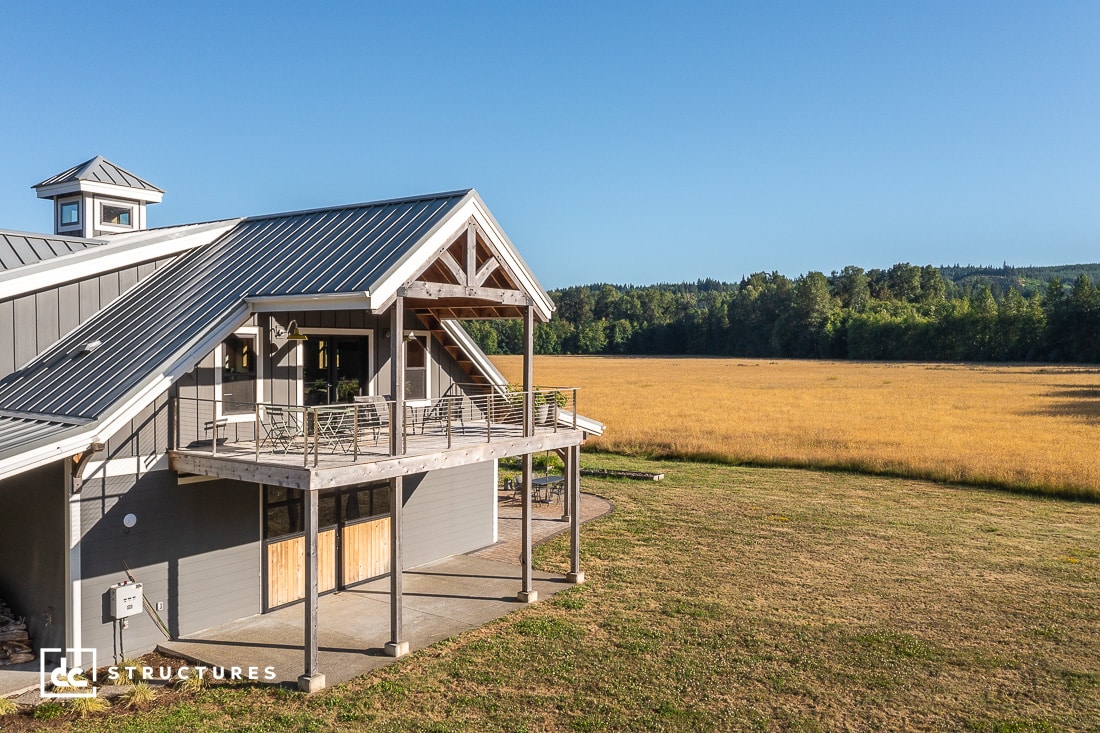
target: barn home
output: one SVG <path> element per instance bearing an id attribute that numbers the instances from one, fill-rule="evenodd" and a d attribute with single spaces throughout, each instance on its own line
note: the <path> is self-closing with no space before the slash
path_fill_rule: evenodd
<path id="1" fill-rule="evenodd" d="M 579 564 L 579 448 L 601 426 L 576 412 L 577 391 L 567 386 L 536 390 L 532 378 L 534 323 L 549 319 L 554 305 L 474 189 L 360 204 L 158 228 L 146 227 L 146 207 L 162 200 L 163 190 L 98 156 L 33 186 L 54 208 L 53 235 L 0 231 L 0 596 L 27 624 L 34 648 L 94 648 L 107 658 L 124 624 L 127 653 L 150 651 L 161 641 L 290 604 L 302 605 L 305 690 L 325 685 L 317 663 L 318 595 L 388 575 L 391 592 L 388 655 L 408 651 L 402 623 L 402 570 L 496 542 L 497 460 L 520 455 L 524 469 L 523 556 L 516 589 L 518 602 L 535 601 L 530 565 L 532 453 L 554 450 L 562 456 L 572 535 L 572 583 L 584 580 Z M 523 385 L 510 387 L 462 329 L 460 319 L 522 318 L 526 344 Z M 130 579 L 141 583 L 145 612 L 121 618 L 110 589 Z"/>

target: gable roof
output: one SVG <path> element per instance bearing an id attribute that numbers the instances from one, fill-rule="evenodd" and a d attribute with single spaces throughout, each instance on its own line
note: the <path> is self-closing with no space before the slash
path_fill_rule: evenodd
<path id="1" fill-rule="evenodd" d="M 492 217 L 476 192 L 472 189 L 425 196 L 249 218 L 223 223 L 228 230 L 208 245 L 195 247 L 139 283 L 16 372 L 0 380 L 0 421 L 35 420 L 36 447 L 23 440 L 5 441 L 0 430 L 0 476 L 10 469 L 16 471 L 83 449 L 93 439 L 106 438 L 164 391 L 244 321 L 251 311 L 293 309 L 305 307 L 385 309 L 403 283 L 416 276 L 474 220 L 480 224 L 500 255 L 506 257 L 543 321 L 549 319 L 553 304 Z"/>
<path id="2" fill-rule="evenodd" d="M 163 194 L 165 192 L 143 179 L 98 155 L 93 158 L 48 178 L 31 187 L 36 189 L 80 181 L 107 184 Z"/>
<path id="3" fill-rule="evenodd" d="M 30 233 L 0 230 L 0 272 L 5 272 L 83 250 L 103 244 L 105 240 Z"/>

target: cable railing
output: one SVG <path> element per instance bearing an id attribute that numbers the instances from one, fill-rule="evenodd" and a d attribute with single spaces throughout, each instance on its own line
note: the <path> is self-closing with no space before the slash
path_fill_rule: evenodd
<path id="1" fill-rule="evenodd" d="M 379 459 L 387 456 L 430 453 L 461 446 L 576 429 L 577 388 L 541 388 L 525 392 L 484 385 L 455 385 L 441 398 L 404 402 L 402 420 L 397 421 L 397 402 L 380 396 L 361 396 L 348 403 L 310 406 L 174 397 L 174 449 L 229 456 L 234 458 L 294 463 L 304 467 Z M 530 428 L 524 426 L 524 415 L 528 410 L 533 418 Z"/>

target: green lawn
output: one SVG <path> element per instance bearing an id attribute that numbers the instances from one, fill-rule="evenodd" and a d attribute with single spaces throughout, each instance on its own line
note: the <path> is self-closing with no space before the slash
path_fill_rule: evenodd
<path id="1" fill-rule="evenodd" d="M 281 690 L 218 688 L 144 714 L 64 723 L 80 730 L 152 730 L 185 728 L 215 731 L 366 729 L 383 731 L 906 730 L 1040 731 L 1100 730 L 1100 505 L 858 475 L 636 460 L 601 454 L 584 460 L 603 467 L 665 471 L 662 483 L 584 479 L 584 489 L 613 499 L 616 512 L 583 528 L 583 564 L 589 582 L 465 635 L 414 654 L 379 673 L 309 698 Z M 561 538 L 538 549 L 537 565 L 564 572 L 568 544 Z"/>

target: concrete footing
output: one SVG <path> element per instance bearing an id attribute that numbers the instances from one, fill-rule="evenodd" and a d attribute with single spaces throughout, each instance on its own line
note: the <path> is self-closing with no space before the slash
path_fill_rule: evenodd
<path id="1" fill-rule="evenodd" d="M 577 572 L 571 572 L 566 575 L 567 582 L 574 584 L 581 584 L 585 582 L 585 575 L 583 571 L 579 571 Z"/>
<path id="2" fill-rule="evenodd" d="M 538 599 L 538 590 L 532 590 L 530 591 L 519 591 L 517 594 L 517 600 L 522 603 L 535 603 Z"/>
<path id="3" fill-rule="evenodd" d="M 297 681 L 299 690 L 303 692 L 310 693 L 318 692 L 326 687 L 326 679 L 324 674 L 319 673 L 312 676 L 304 675 L 299 676 Z"/>
<path id="4" fill-rule="evenodd" d="M 409 641 L 402 641 L 398 642 L 390 641 L 384 645 L 385 654 L 391 657 L 398 658 L 407 655 L 409 652 Z"/>
<path id="5" fill-rule="evenodd" d="M 563 514 L 560 520 L 560 521 L 565 522 L 570 522 L 571 520 L 571 515 L 569 514 Z"/>

